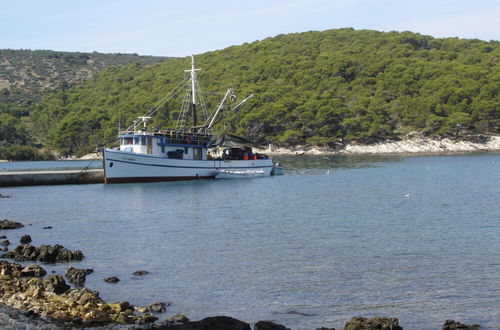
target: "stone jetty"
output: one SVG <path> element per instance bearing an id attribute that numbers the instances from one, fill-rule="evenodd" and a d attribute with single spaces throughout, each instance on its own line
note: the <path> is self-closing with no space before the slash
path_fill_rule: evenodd
<path id="1" fill-rule="evenodd" d="M 44 171 L 4 172 L 0 173 L 0 187 L 17 186 L 51 185 L 74 184 L 104 183 L 104 171 L 101 169 L 92 169 L 84 171 L 78 170 Z"/>

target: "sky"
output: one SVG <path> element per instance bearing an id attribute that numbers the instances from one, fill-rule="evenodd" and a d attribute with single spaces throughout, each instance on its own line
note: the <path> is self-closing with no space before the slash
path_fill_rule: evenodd
<path id="1" fill-rule="evenodd" d="M 44 49 L 48 50 L 113 53 L 136 53 L 142 55 L 171 56 L 184 56 L 203 53 L 258 40 L 282 34 L 350 27 L 357 30 L 364 29 L 383 31 L 411 31 L 435 37 L 455 37 L 471 39 L 500 40 L 500 0 L 494 0 L 277 0 L 99 0 L 0 0 L 0 49 Z"/>

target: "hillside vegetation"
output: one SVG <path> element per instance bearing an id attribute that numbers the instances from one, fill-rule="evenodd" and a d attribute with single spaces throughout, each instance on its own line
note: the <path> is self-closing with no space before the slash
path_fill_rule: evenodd
<path id="1" fill-rule="evenodd" d="M 29 151 L 30 159 L 36 156 L 36 151 L 26 145 L 36 144 L 33 137 L 35 132 L 29 116 L 43 94 L 52 89 L 66 90 L 74 85 L 80 85 L 105 67 L 123 66 L 133 62 L 143 66 L 166 59 L 164 57 L 142 56 L 135 54 L 112 54 L 69 52 L 61 52 L 46 50 L 18 50 L 2 49 L 0 53 L 0 149 L 0 158 L 11 158 L 11 153 L 22 153 L 21 158 L 26 158 L 26 151 Z M 24 148 L 16 147 L 23 144 Z"/>
<path id="2" fill-rule="evenodd" d="M 80 84 L 94 74 L 106 67 L 113 66 L 121 66 L 136 62 L 143 66 L 163 60 L 166 57 L 141 56 L 134 54 L 123 54 L 119 53 L 113 54 L 70 52 L 61 52 L 46 50 L 20 50 L 0 49 L 0 103 L 16 103 L 21 106 L 29 102 L 38 101 L 41 92 L 47 89 L 61 88 L 66 89 L 72 84 L 76 83 Z"/>
<path id="3" fill-rule="evenodd" d="M 356 141 L 367 143 L 388 139 L 394 139 L 413 131 L 432 136 L 441 135 L 460 135 L 472 133 L 500 133 L 500 72 L 498 65 L 500 50 L 498 41 L 465 40 L 454 38 L 440 39 L 409 32 L 393 32 L 387 33 L 365 30 L 339 29 L 325 31 L 283 35 L 196 56 L 197 67 L 203 68 L 199 75 L 207 106 L 213 111 L 224 90 L 232 86 L 241 98 L 251 93 L 256 95 L 244 108 L 230 115 L 222 128 L 261 142 L 285 145 L 307 144 L 332 146 L 339 142 Z M 189 66 L 190 58 L 171 59 L 146 67 L 134 64 L 119 68 L 107 68 L 83 85 L 53 91 L 43 97 L 34 114 L 37 132 L 42 133 L 47 144 L 65 154 L 81 154 L 94 150 L 97 145 L 114 142 L 120 120 L 123 127 L 152 106 L 181 80 Z M 161 128 L 174 126 L 181 100 L 164 105 L 153 125 Z"/>

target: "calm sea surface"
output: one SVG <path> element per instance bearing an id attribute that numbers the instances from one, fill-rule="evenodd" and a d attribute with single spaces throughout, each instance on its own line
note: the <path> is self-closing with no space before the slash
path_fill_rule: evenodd
<path id="1" fill-rule="evenodd" d="M 30 233 L 34 245 L 59 243 L 70 249 L 81 249 L 87 258 L 71 264 L 78 268 L 92 268 L 96 271 L 87 277 L 87 287 L 98 290 L 104 299 L 110 301 L 128 301 L 138 306 L 164 300 L 173 304 L 161 318 L 180 312 L 193 319 L 216 315 L 228 315 L 251 323 L 261 320 L 272 320 L 294 329 L 313 329 L 321 326 L 340 327 L 353 316 L 380 316 L 397 317 L 404 329 L 440 329 L 446 318 L 468 323 L 478 323 L 489 329 L 500 329 L 500 153 L 468 155 L 420 156 L 307 157 L 279 158 L 285 169 L 285 176 L 239 180 L 211 180 L 190 182 L 105 185 L 101 184 L 10 188 L 0 188 L 0 193 L 11 197 L 0 199 L 0 217 L 20 221 L 27 225 L 24 229 L 1 232 L 16 243 L 21 235 Z M 62 272 L 67 264 L 43 265 L 49 271 Z M 115 275 L 122 280 L 116 284 L 104 283 L 102 278 Z M 142 277 L 132 276 L 135 270 L 149 270 L 150 274 Z M 56 167 L 50 161 L 45 167 Z"/>

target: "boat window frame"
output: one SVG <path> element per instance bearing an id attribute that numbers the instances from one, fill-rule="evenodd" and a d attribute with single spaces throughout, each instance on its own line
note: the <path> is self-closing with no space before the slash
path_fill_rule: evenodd
<path id="1" fill-rule="evenodd" d="M 123 145 L 133 145 L 134 143 L 134 138 L 132 137 L 125 137 L 123 138 L 122 139 Z"/>

